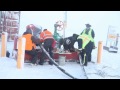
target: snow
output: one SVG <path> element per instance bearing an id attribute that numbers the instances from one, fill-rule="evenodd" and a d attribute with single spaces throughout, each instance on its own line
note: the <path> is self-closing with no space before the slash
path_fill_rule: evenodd
<path id="1" fill-rule="evenodd" d="M 7 50 L 11 53 L 10 58 L 4 57 L 0 57 L 0 79 L 71 79 L 70 77 L 66 75 L 62 72 L 55 66 L 53 65 L 54 66 L 49 65 L 46 61 L 45 65 L 41 66 L 42 65 L 32 66 L 27 63 L 24 63 L 24 67 L 22 69 L 18 69 L 16 60 L 12 58 L 13 44 L 13 42 L 7 42 Z M 103 49 L 102 59 L 100 64 L 97 64 L 97 49 L 94 49 L 92 53 L 92 61 L 96 62 L 94 63 L 96 64 L 90 63 L 89 62 L 87 67 L 84 67 L 87 75 L 88 77 L 88 79 L 120 79 L 120 62 L 119 58 L 120 58 L 119 52 L 117 53 L 109 53 L 108 51 L 104 50 Z M 65 62 L 65 65 L 61 66 L 59 67 L 61 67 L 70 74 L 75 77 L 79 79 L 86 79 L 86 78 L 83 73 L 83 71 L 80 65 L 76 62 Z"/>
<path id="2" fill-rule="evenodd" d="M 106 12 L 100 11 L 76 11 L 77 12 L 72 11 L 68 11 L 67 24 L 67 28 L 65 32 L 66 34 L 66 36 L 71 36 L 71 34 L 75 33 L 79 34 L 85 27 L 86 22 L 87 23 L 90 23 L 96 34 L 95 38 L 96 46 L 98 47 L 98 41 L 103 41 L 103 45 L 105 45 L 106 41 L 107 34 L 108 30 L 108 26 L 110 25 L 118 27 L 118 28 L 117 32 L 120 33 L 119 27 L 120 25 L 120 20 L 119 15 L 120 17 L 120 12 L 118 11 L 104 11 Z M 55 66 L 54 65 L 52 66 L 47 63 L 44 65 L 43 66 L 39 65 L 35 66 L 31 66 L 26 63 L 24 63 L 24 68 L 20 69 L 17 68 L 17 64 L 16 60 L 12 58 L 13 47 L 14 43 L 12 42 L 7 42 L 7 49 L 10 53 L 10 58 L 5 57 L 1 57 L 1 41 L 0 43 L 0 79 L 71 79 L 71 78 L 63 73 Z M 118 48 L 118 53 L 111 53 L 103 49 L 101 62 L 99 65 L 97 62 L 97 57 L 98 49 L 97 47 L 92 53 L 92 61 L 96 62 L 94 64 L 89 62 L 87 67 L 84 67 L 87 75 L 88 79 L 120 79 L 120 52 Z M 53 32 L 54 30 L 54 26 L 55 22 L 59 20 L 63 20 L 63 11 L 55 11 L 57 12 L 51 11 L 42 12 L 44 11 L 37 12 L 39 11 L 33 12 L 27 12 L 23 11 L 22 13 L 20 25 L 20 29 L 19 34 L 22 34 L 25 30 L 26 25 L 35 23 L 35 24 L 43 26 L 43 28 L 46 27 Z M 75 77 L 79 79 L 86 79 L 86 78 L 83 73 L 83 71 L 80 65 L 76 62 L 66 62 L 64 66 L 59 66 L 61 67 L 70 74 Z M 118 42 L 118 47 L 119 49 L 120 45 Z M 77 48 L 77 42 L 75 45 L 76 45 Z"/>

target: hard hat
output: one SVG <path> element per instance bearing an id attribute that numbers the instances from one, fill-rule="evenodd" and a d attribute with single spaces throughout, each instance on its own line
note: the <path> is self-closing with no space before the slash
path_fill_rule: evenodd
<path id="1" fill-rule="evenodd" d="M 88 23 L 84 25 L 86 25 L 86 27 L 90 27 L 92 26 Z"/>
<path id="2" fill-rule="evenodd" d="M 34 30 L 35 28 L 36 27 L 32 24 L 30 24 L 26 26 L 26 29 L 29 29 Z"/>
<path id="3" fill-rule="evenodd" d="M 41 31 L 42 33 L 42 27 L 39 25 L 30 24 L 26 26 L 26 31 L 32 33 L 32 35 L 36 37 L 37 35 L 38 37 Z"/>

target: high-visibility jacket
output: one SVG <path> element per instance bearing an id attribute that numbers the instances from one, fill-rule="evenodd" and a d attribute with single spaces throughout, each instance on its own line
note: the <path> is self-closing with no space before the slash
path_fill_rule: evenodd
<path id="1" fill-rule="evenodd" d="M 35 50 L 36 46 L 32 41 L 31 39 L 32 35 L 30 34 L 26 34 L 22 36 L 26 38 L 26 43 L 25 50 L 32 50 L 33 47 Z"/>
<path id="2" fill-rule="evenodd" d="M 91 32 L 92 34 L 92 29 L 90 29 L 88 33 L 88 35 L 91 39 L 91 42 L 94 42 L 94 38 L 93 40 L 92 36 Z M 85 33 L 86 31 L 86 29 L 85 28 L 82 34 L 87 34 Z"/>
<path id="3" fill-rule="evenodd" d="M 41 42 L 45 42 L 43 41 L 49 38 L 53 38 L 53 36 L 51 32 L 47 30 L 40 33 L 40 38 Z"/>
<path id="4" fill-rule="evenodd" d="M 94 39 L 93 39 L 91 34 L 92 30 L 91 28 L 87 35 L 86 32 L 85 34 L 86 28 L 81 35 L 79 35 L 77 39 L 82 39 L 83 43 L 82 45 L 82 49 L 86 48 L 85 47 L 90 41 L 94 43 Z"/>

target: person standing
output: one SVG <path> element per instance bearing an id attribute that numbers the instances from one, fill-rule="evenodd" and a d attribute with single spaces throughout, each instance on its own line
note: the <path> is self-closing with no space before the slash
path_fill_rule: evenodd
<path id="1" fill-rule="evenodd" d="M 86 66 L 87 66 L 87 62 L 90 62 L 91 61 L 91 57 L 92 49 L 95 49 L 95 44 L 94 40 L 95 34 L 93 29 L 91 29 L 91 25 L 90 24 L 86 24 L 85 23 L 86 27 L 78 37 L 77 40 L 78 38 L 78 49 L 80 52 L 83 64 Z"/>

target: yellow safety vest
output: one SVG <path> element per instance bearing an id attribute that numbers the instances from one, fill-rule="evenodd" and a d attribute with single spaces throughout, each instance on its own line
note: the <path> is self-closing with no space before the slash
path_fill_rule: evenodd
<path id="1" fill-rule="evenodd" d="M 82 39 L 83 43 L 82 45 L 82 49 L 84 49 L 87 44 L 91 41 L 94 42 L 94 39 L 93 39 L 91 34 L 92 30 L 91 28 L 87 35 L 85 32 L 87 30 L 85 29 L 82 34 L 83 35 L 79 35 L 77 39 Z"/>

